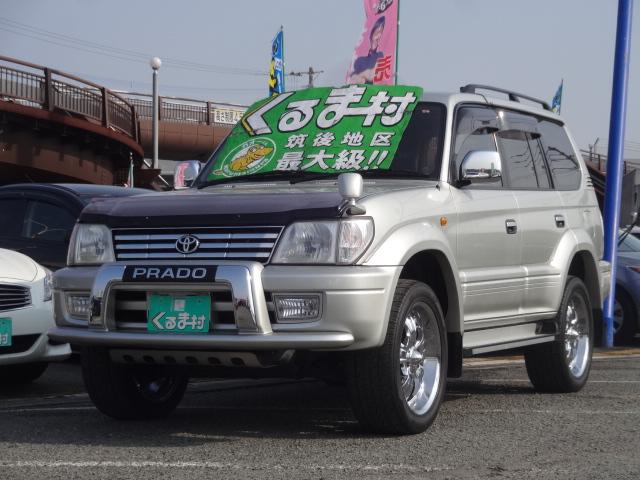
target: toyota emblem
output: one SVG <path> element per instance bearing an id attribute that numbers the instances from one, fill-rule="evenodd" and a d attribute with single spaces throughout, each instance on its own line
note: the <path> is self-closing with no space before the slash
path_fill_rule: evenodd
<path id="1" fill-rule="evenodd" d="M 200 242 L 198 238 L 192 235 L 188 234 L 180 237 L 176 242 L 175 247 L 178 252 L 184 254 L 189 254 L 194 252 L 199 248 Z"/>

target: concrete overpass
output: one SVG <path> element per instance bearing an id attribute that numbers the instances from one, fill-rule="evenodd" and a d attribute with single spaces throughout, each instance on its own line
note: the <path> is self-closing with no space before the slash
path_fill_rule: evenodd
<path id="1" fill-rule="evenodd" d="M 46 67 L 0 55 L 0 184 L 22 181 L 63 181 L 105 184 L 121 184 L 126 180 L 130 162 L 133 158 L 137 185 L 161 187 L 158 171 L 152 170 L 144 159 L 151 156 L 151 99 L 148 95 L 117 92 L 79 77 Z M 159 157 L 168 160 L 206 159 L 226 135 L 245 109 L 241 106 L 180 98 L 163 97 L 161 101 L 160 116 Z"/>

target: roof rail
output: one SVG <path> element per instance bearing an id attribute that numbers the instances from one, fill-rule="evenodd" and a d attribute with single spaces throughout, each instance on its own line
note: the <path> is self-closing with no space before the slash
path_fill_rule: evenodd
<path id="1" fill-rule="evenodd" d="M 525 99 L 531 101 L 535 103 L 539 103 L 544 109 L 550 111 L 552 110 L 549 104 L 542 100 L 526 95 L 514 92 L 509 90 L 485 85 L 473 84 L 470 84 L 460 87 L 460 93 L 470 93 L 475 94 L 478 89 L 491 91 L 506 94 L 511 101 L 520 102 L 520 99 Z"/>

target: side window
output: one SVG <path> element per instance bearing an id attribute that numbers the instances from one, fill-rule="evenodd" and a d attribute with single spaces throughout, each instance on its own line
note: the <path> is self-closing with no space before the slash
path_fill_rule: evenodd
<path id="1" fill-rule="evenodd" d="M 6 199 L 0 199 L 0 223 L 0 237 L 11 238 L 19 238 L 21 234 L 21 230 L 23 223 L 25 201 L 22 199 L 4 198 Z"/>
<path id="2" fill-rule="evenodd" d="M 581 179 L 581 173 L 579 164 L 569 138 L 561 125 L 547 120 L 543 120 L 537 125 L 542 136 L 541 140 L 543 145 L 549 167 L 554 183 L 556 189 L 561 190 L 574 190 L 579 188 Z"/>
<path id="3" fill-rule="evenodd" d="M 496 151 L 495 132 L 499 130 L 499 122 L 497 112 L 490 107 L 463 107 L 458 110 L 456 117 L 455 133 L 452 164 L 455 169 L 455 179 L 459 175 L 462 162 L 467 155 L 473 151 Z M 494 188 L 502 186 L 502 179 L 499 177 L 493 180 L 484 179 L 478 182 L 478 185 L 486 186 Z"/>
<path id="4" fill-rule="evenodd" d="M 28 201 L 27 208 L 22 230 L 22 236 L 27 238 L 53 242 L 65 242 L 69 238 L 75 223 L 76 219 L 71 213 L 59 206 L 49 203 L 41 201 Z"/>
<path id="5" fill-rule="evenodd" d="M 528 139 L 529 134 L 521 130 L 502 130 L 497 135 L 497 140 L 500 147 L 503 164 L 503 171 L 505 171 L 509 178 L 508 186 L 515 188 L 523 188 L 536 189 L 538 186 L 535 169 Z"/>
<path id="6" fill-rule="evenodd" d="M 541 145 L 539 140 L 541 136 L 538 130 L 538 118 L 529 115 L 507 111 L 501 112 L 502 124 L 502 130 L 496 134 L 498 146 L 503 160 L 503 168 L 508 179 L 509 187 L 527 189 L 550 188 L 551 184 Z"/>

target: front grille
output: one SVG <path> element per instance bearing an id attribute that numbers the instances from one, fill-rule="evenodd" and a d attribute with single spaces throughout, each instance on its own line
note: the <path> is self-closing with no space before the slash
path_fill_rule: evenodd
<path id="1" fill-rule="evenodd" d="M 147 311 L 148 307 L 147 292 L 143 290 L 129 290 L 117 288 L 114 292 L 115 307 L 114 312 L 117 330 L 130 330 L 147 331 Z M 235 330 L 235 323 L 232 294 L 230 290 L 218 290 L 211 292 L 211 315 L 210 332 L 222 330 Z M 271 295 L 267 293 L 266 298 L 269 315 L 272 323 L 276 320 Z"/>
<path id="2" fill-rule="evenodd" d="M 207 259 L 214 260 L 247 260 L 265 263 L 269 260 L 273 249 L 283 227 L 222 227 L 151 229 L 113 229 L 113 237 L 116 256 L 117 260 L 174 259 L 199 260 Z M 192 253 L 180 253 L 176 247 L 177 240 L 185 235 L 191 235 L 199 239 L 199 247 Z"/>
<path id="3" fill-rule="evenodd" d="M 27 287 L 15 285 L 0 284 L 0 311 L 7 311 L 25 307 L 31 304 L 31 300 L 30 289 Z"/>

